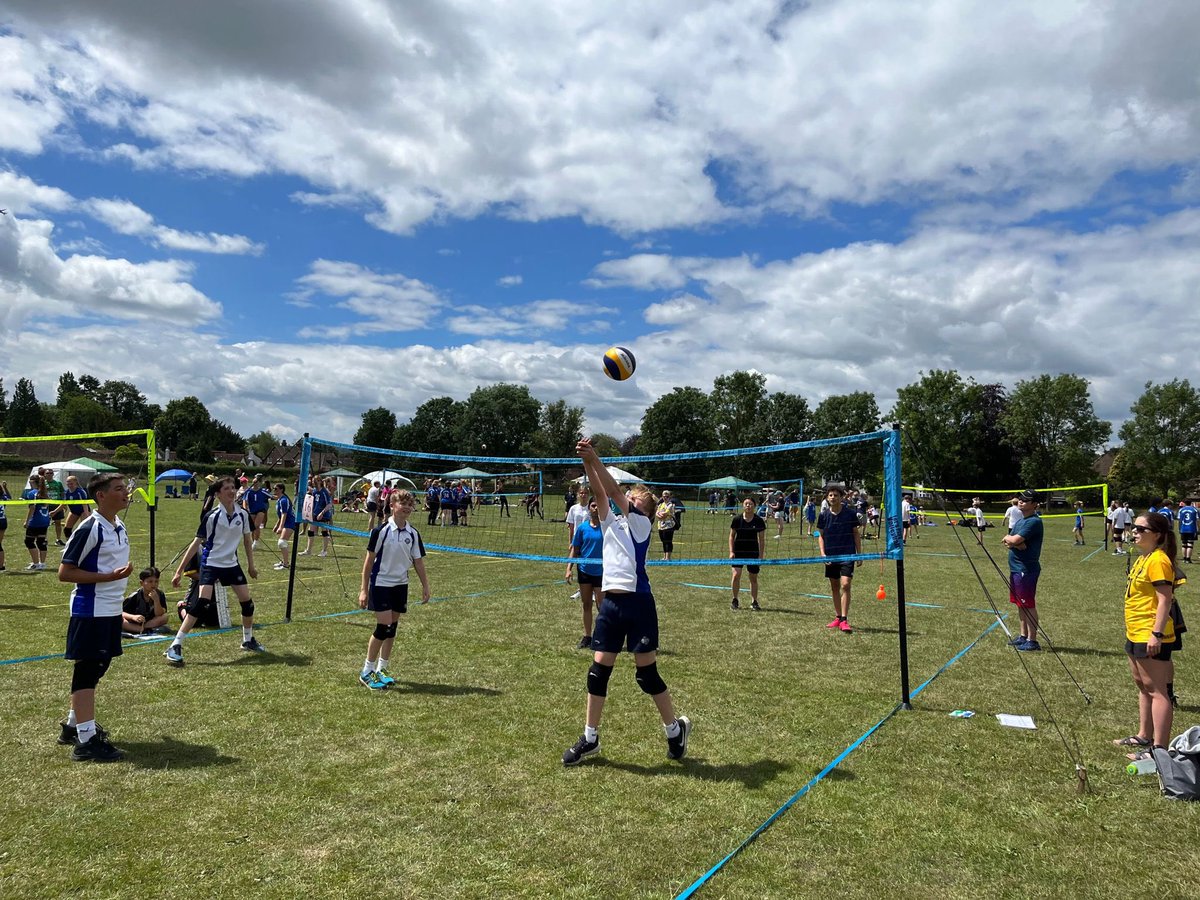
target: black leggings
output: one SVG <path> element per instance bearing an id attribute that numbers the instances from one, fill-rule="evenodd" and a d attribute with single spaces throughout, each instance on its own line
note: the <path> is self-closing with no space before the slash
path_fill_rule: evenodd
<path id="1" fill-rule="evenodd" d="M 661 529 L 658 532 L 664 553 L 669 553 L 673 551 L 673 541 L 674 533 L 676 529 L 672 527 L 673 528 Z"/>

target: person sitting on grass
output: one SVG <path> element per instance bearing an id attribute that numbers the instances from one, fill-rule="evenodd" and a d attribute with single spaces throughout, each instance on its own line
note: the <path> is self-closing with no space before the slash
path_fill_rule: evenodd
<path id="1" fill-rule="evenodd" d="M 622 645 L 634 655 L 638 687 L 653 699 L 661 720 L 666 738 L 668 759 L 680 760 L 686 753 L 691 726 L 689 718 L 675 715 L 672 696 L 656 667 L 659 638 L 657 612 L 645 566 L 655 506 L 653 495 L 642 483 L 632 486 L 629 499 L 600 460 L 589 439 L 578 441 L 577 449 L 594 495 L 602 527 L 603 597 L 592 640 L 593 662 L 588 674 L 584 735 L 562 754 L 563 766 L 574 766 L 600 751 L 599 729 L 607 694 L 608 681 Z"/>
<path id="2" fill-rule="evenodd" d="M 359 607 L 375 612 L 376 626 L 368 642 L 367 656 L 359 676 L 359 682 L 371 690 L 380 690 L 395 684 L 388 669 L 400 614 L 407 613 L 409 578 L 409 568 L 415 570 L 422 586 L 422 605 L 430 602 L 431 592 L 424 562 L 425 551 L 420 534 L 407 522 L 415 507 L 415 497 L 409 490 L 397 490 L 391 497 L 391 515 L 385 523 L 372 530 L 363 563 Z"/>
<path id="3" fill-rule="evenodd" d="M 139 573 L 140 590 L 124 599 L 122 617 L 122 632 L 129 634 L 151 634 L 159 630 L 167 621 L 166 594 L 159 589 L 160 571 L 154 567 L 148 567 Z"/>

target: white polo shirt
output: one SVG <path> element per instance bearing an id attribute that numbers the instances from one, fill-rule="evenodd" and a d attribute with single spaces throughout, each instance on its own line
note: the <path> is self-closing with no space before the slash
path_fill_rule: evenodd
<path id="1" fill-rule="evenodd" d="M 113 572 L 129 563 L 129 549 L 127 532 L 119 517 L 110 522 L 94 509 L 89 516 L 80 521 L 73 531 L 61 561 L 89 572 Z M 114 581 L 92 584 L 75 584 L 71 596 L 71 615 L 82 617 L 108 617 L 121 615 L 127 577 Z"/>
<path id="2" fill-rule="evenodd" d="M 204 516 L 196 535 L 202 539 L 204 551 L 204 565 L 211 568 L 232 568 L 239 565 L 237 552 L 243 541 L 243 536 L 253 531 L 248 512 L 240 507 L 236 507 L 229 513 L 219 502 L 214 509 Z"/>
<path id="3" fill-rule="evenodd" d="M 391 587 L 408 584 L 408 572 L 414 561 L 426 555 L 419 533 L 407 522 L 403 528 L 396 527 L 394 519 L 390 518 L 384 524 L 372 530 L 367 548 L 374 556 L 370 577 L 370 586 Z"/>

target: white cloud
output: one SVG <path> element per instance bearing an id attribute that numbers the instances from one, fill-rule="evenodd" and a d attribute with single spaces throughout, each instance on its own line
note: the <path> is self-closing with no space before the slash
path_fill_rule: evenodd
<path id="1" fill-rule="evenodd" d="M 520 286 L 523 282 L 523 277 L 519 275 L 510 275 L 508 276 L 503 276 L 497 280 L 497 285 L 504 287 Z"/>
<path id="2" fill-rule="evenodd" d="M 682 260 L 659 254 L 639 254 L 623 259 L 615 259 L 601 263 L 593 269 L 593 277 L 584 282 L 589 286 L 596 287 L 628 286 L 644 290 L 681 288 L 687 283 L 688 277 L 681 267 Z"/>
<path id="3" fill-rule="evenodd" d="M 293 295 L 292 305 L 313 307 L 321 296 L 338 299 L 334 306 L 363 317 L 362 321 L 343 326 L 311 326 L 302 330 L 299 336 L 341 339 L 352 336 L 362 336 L 374 333 L 414 331 L 426 327 L 445 304 L 436 289 L 418 280 L 399 274 L 379 273 L 355 263 L 320 259 L 312 263 L 308 274 L 296 280 L 301 289 Z"/>
<path id="4" fill-rule="evenodd" d="M 114 199 L 92 198 L 83 203 L 84 209 L 117 233 L 145 238 L 157 245 L 173 249 L 206 253 L 246 255 L 260 255 L 265 247 L 241 235 L 226 235 L 210 232 L 206 234 L 183 232 L 176 229 L 157 224 L 153 216 L 132 202 Z"/>
<path id="5" fill-rule="evenodd" d="M 810 215 L 837 203 L 986 201 L 1011 206 L 1022 217 L 1084 203 L 1117 172 L 1195 166 L 1200 138 L 1197 80 L 1189 36 L 1200 27 L 1200 8 L 1190 0 L 1158 0 L 1149 11 L 1118 2 L 942 0 L 913 7 L 880 0 L 833 0 L 790 7 L 783 17 L 776 1 L 581 4 L 533 0 L 520 4 L 446 2 L 435 6 L 347 0 L 307 4 L 209 2 L 202 4 L 70 4 L 9 0 L 13 33 L 0 38 L 0 110 L 7 124 L 0 146 L 36 153 L 50 140 L 69 145 L 80 120 L 113 130 L 108 152 L 144 168 L 170 167 L 242 177 L 280 172 L 308 182 L 294 197 L 304 204 L 363 205 L 377 227 L 406 234 L 422 222 L 494 210 L 521 220 L 571 216 L 626 232 L 716 223 L 773 210 Z"/>
<path id="6" fill-rule="evenodd" d="M 520 305 L 492 308 L 475 305 L 456 308 L 459 314 L 450 317 L 444 322 L 452 333 L 487 336 L 535 335 L 582 330 L 593 332 L 609 327 L 606 321 L 590 318 L 616 313 L 616 309 L 588 303 L 560 300 L 544 300 Z"/>

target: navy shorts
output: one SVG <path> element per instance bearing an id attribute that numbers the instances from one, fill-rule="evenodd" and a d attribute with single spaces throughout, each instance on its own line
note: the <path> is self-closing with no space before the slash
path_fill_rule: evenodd
<path id="1" fill-rule="evenodd" d="M 368 513 L 374 513 L 377 511 L 378 507 L 377 503 L 373 501 L 368 501 L 366 504 L 366 509 Z"/>
<path id="2" fill-rule="evenodd" d="M 855 562 L 842 562 L 840 563 L 831 563 L 824 566 L 826 578 L 836 578 L 847 577 L 852 578 L 854 574 Z"/>
<path id="3" fill-rule="evenodd" d="M 1193 546 L 1196 541 L 1196 532 L 1183 532 L 1181 531 L 1179 535 L 1180 540 L 1183 546 L 1188 547 Z"/>
<path id="4" fill-rule="evenodd" d="M 591 585 L 599 589 L 602 584 L 602 574 L 593 575 L 579 569 L 577 577 L 577 582 L 580 586 L 585 585 Z"/>
<path id="5" fill-rule="evenodd" d="M 368 609 L 377 612 L 391 611 L 402 614 L 407 612 L 408 592 L 408 583 L 394 586 L 372 586 L 368 594 Z"/>
<path id="6" fill-rule="evenodd" d="M 122 615 L 95 617 L 71 616 L 68 625 L 65 658 L 71 660 L 89 660 L 104 661 L 123 654 L 121 635 Z"/>
<path id="7" fill-rule="evenodd" d="M 220 584 L 227 587 L 247 584 L 247 579 L 240 565 L 226 568 L 212 567 L 206 565 L 201 568 L 199 582 L 200 586 Z"/>
<path id="8" fill-rule="evenodd" d="M 640 593 L 606 593 L 601 603 L 593 631 L 591 649 L 601 652 L 620 653 L 623 647 L 632 653 L 646 653 L 658 650 L 658 624 L 656 607 L 652 592 Z"/>
<path id="9" fill-rule="evenodd" d="M 733 569 L 741 569 L 744 565 L 750 575 L 759 574 L 761 566 L 755 564 L 751 564 L 736 562 L 731 564 Z M 735 556 L 735 559 L 748 559 L 752 558 L 756 560 L 758 559 L 757 554 L 753 557 L 745 557 Z"/>
<path id="10" fill-rule="evenodd" d="M 1127 655 L 1135 659 L 1152 659 L 1164 662 L 1169 662 L 1174 651 L 1181 649 L 1181 642 L 1177 639 L 1170 643 L 1162 643 L 1158 656 L 1149 656 L 1147 652 L 1147 646 L 1145 642 L 1132 642 L 1127 639 L 1125 648 Z"/>

